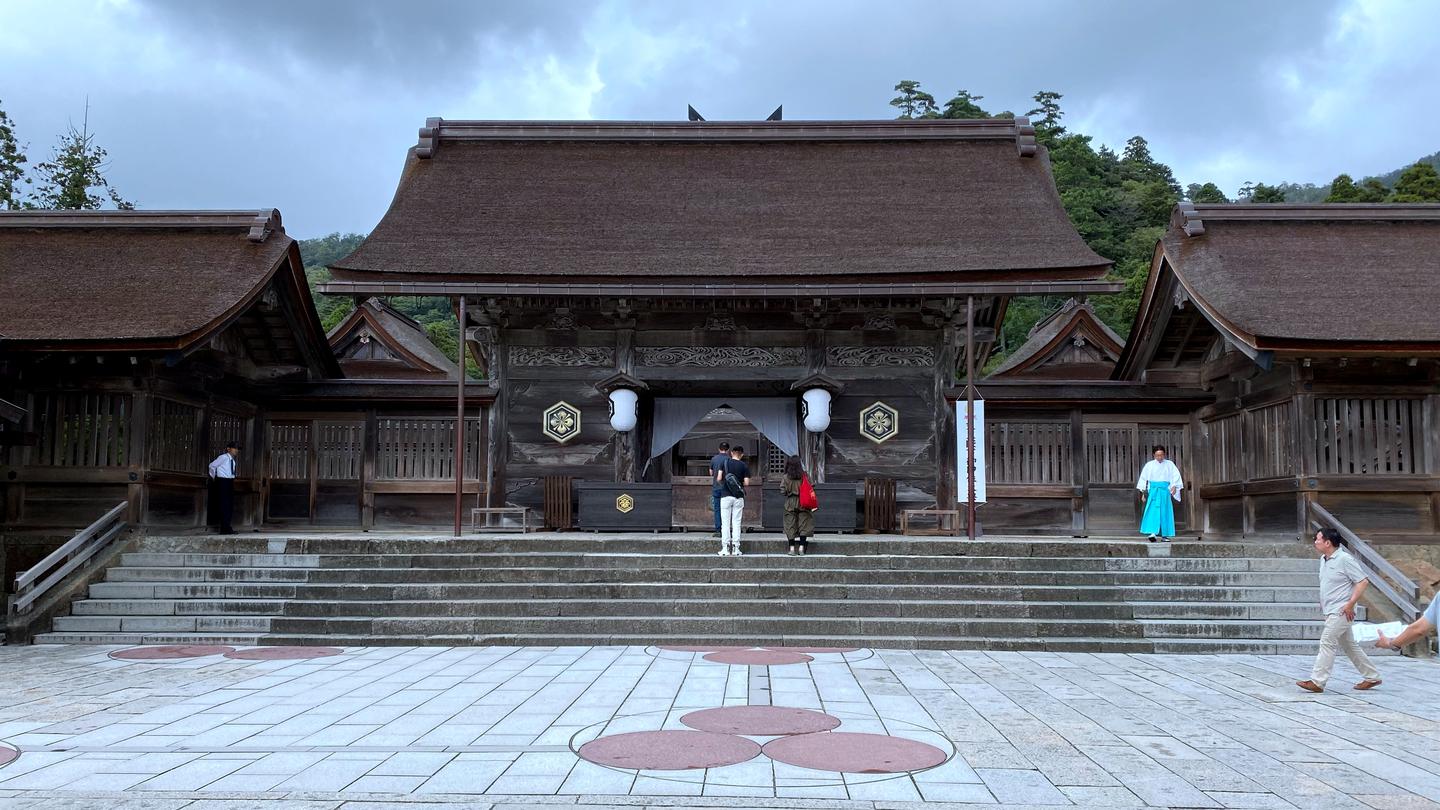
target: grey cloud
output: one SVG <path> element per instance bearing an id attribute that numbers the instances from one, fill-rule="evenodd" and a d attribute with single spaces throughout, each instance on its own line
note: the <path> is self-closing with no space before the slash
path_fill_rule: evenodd
<path id="1" fill-rule="evenodd" d="M 597 4 L 591 0 L 525 0 L 518 2 L 469 2 L 462 0 L 258 0 L 243 2 L 197 2 L 193 0 L 141 0 L 141 6 L 155 23 L 178 36 L 196 40 L 221 51 L 228 57 L 255 63 L 276 59 L 293 60 L 321 70 L 354 72 L 399 83 L 456 83 L 471 78 L 463 66 L 496 61 L 513 49 L 541 52 L 570 52 L 582 46 L 579 34 Z"/>

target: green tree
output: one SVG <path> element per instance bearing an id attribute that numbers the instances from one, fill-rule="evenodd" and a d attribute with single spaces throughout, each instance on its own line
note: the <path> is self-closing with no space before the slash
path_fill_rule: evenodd
<path id="1" fill-rule="evenodd" d="M 1255 183 L 1249 196 L 1249 201 L 1255 203 L 1282 203 L 1286 201 L 1284 193 L 1280 188 L 1262 183 Z"/>
<path id="2" fill-rule="evenodd" d="M 22 207 L 20 186 L 31 182 L 25 175 L 24 165 L 27 160 L 15 134 L 13 124 L 4 110 L 0 108 L 0 210 L 16 210 Z"/>
<path id="3" fill-rule="evenodd" d="M 1053 91 L 1039 91 L 1032 97 L 1038 106 L 1026 112 L 1037 132 L 1037 136 L 1043 140 L 1057 138 L 1065 134 L 1066 128 L 1060 124 L 1063 114 L 1059 102 L 1064 97 L 1060 93 Z"/>
<path id="4" fill-rule="evenodd" d="M 1368 178 L 1360 185 L 1360 194 L 1358 202 L 1367 203 L 1383 202 L 1390 196 L 1390 191 L 1378 178 Z"/>
<path id="5" fill-rule="evenodd" d="M 1213 181 L 1202 184 L 1194 183 L 1187 185 L 1186 197 L 1190 202 L 1198 204 L 1222 204 L 1231 202 Z"/>
<path id="6" fill-rule="evenodd" d="M 934 96 L 920 89 L 920 82 L 912 80 L 902 80 L 893 89 L 900 94 L 888 103 L 900 110 L 899 119 L 928 119 L 940 117 Z"/>
<path id="7" fill-rule="evenodd" d="M 966 90 L 959 90 L 954 97 L 945 103 L 941 117 L 947 119 L 985 119 L 991 117 L 989 113 L 979 106 L 977 102 L 983 100 L 982 96 L 974 95 Z"/>
<path id="8" fill-rule="evenodd" d="M 107 198 L 119 210 L 132 210 L 135 206 L 133 202 L 124 200 L 110 184 L 105 175 L 108 166 L 106 150 L 95 142 L 95 136 L 88 132 L 88 118 L 78 131 L 71 125 L 58 141 L 51 159 L 35 165 L 39 181 L 28 207 L 56 210 L 90 210 L 102 208 Z"/>
<path id="9" fill-rule="evenodd" d="M 1425 203 L 1440 202 L 1440 176 L 1433 165 L 1426 163 L 1417 163 L 1405 169 L 1395 184 L 1393 195 L 1389 201 L 1401 203 Z"/>
<path id="10" fill-rule="evenodd" d="M 1330 203 L 1343 203 L 1359 201 L 1361 192 L 1350 175 L 1342 173 L 1331 182 L 1329 191 L 1323 202 Z"/>

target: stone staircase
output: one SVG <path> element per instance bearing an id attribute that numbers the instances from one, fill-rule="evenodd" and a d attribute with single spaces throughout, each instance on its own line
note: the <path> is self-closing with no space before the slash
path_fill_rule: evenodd
<path id="1" fill-rule="evenodd" d="M 749 535 L 741 558 L 716 557 L 717 541 L 700 534 L 548 534 L 441 537 L 291 533 L 146 538 L 37 640 L 41 643 L 148 644 L 529 645 L 708 644 L 1186 653 L 1197 652 L 1313 653 L 1322 626 L 1316 617 L 1317 563 L 1305 543 L 1178 542 L 1151 545 L 1134 539 L 934 538 L 851 536 L 822 538 L 805 558 L 789 557 L 777 535 Z"/>

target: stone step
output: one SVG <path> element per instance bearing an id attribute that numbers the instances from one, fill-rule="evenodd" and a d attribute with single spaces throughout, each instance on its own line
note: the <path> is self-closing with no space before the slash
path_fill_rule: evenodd
<path id="1" fill-rule="evenodd" d="M 257 633 L 168 632 L 116 632 L 60 631 L 38 634 L 35 641 L 40 644 L 124 645 L 215 645 L 252 646 L 260 644 L 265 635 Z"/>
<path id="2" fill-rule="evenodd" d="M 100 615 L 77 615 L 73 616 L 59 616 L 54 619 L 54 631 L 101 632 L 132 632 L 141 633 L 164 632 L 266 633 L 271 629 L 272 617 L 129 615 L 122 616 Z"/>
<path id="3" fill-rule="evenodd" d="M 1318 603 L 1318 587 L 1241 587 L 1150 585 L 1076 587 L 1072 586 L 984 586 L 948 584 L 888 585 L 858 583 L 784 584 L 742 583 L 503 583 L 407 585 L 403 584 L 293 583 L 237 582 L 217 583 L 146 582 L 100 582 L 89 587 L 92 599 L 223 599 L 345 601 L 414 601 L 575 599 L 828 599 L 985 600 L 1051 602 L 1118 601 L 1204 603 L 1260 602 L 1312 606 Z"/>
<path id="4" fill-rule="evenodd" d="M 1290 603 L 1200 602 L 1176 602 L 1126 602 L 1136 619 L 1169 619 L 1173 620 L 1246 619 L 1254 621 L 1303 621 L 1316 620 L 1319 609 L 1316 602 Z M 1366 609 L 1363 605 L 1357 607 L 1357 620 L 1366 621 Z"/>
<path id="5" fill-rule="evenodd" d="M 1316 619 L 1316 606 L 1307 604 L 1176 602 L 1075 601 L 892 599 L 828 598 L 753 599 L 709 598 L 630 599 L 622 598 L 570 598 L 466 600 L 333 600 L 168 599 L 158 600 L 90 598 L 74 604 L 75 616 L 223 617 L 228 616 L 344 617 L 464 617 L 625 615 L 630 616 L 772 616 L 782 613 L 789 616 L 940 618 L 1128 619 L 1305 621 Z M 1362 621 L 1365 615 L 1363 606 L 1357 612 Z"/>
<path id="6" fill-rule="evenodd" d="M 1148 638 L 1206 638 L 1210 639 L 1251 638 L 1302 640 L 1318 640 L 1324 628 L 1324 621 L 1268 621 L 1261 624 L 1248 620 L 1218 620 L 1210 619 L 1198 621 L 1141 619 L 1137 622 L 1143 629 L 1144 636 Z"/>
<path id="7" fill-rule="evenodd" d="M 539 533 L 456 537 L 442 536 L 421 537 L 370 533 L 344 537 L 326 534 L 273 536 L 150 536 L 143 541 L 143 551 L 203 553 L 419 554 L 428 553 L 505 553 L 546 551 L 558 553 L 639 553 L 649 555 L 707 552 L 718 547 L 718 539 L 700 533 L 622 534 Z M 1187 557 L 1314 558 L 1313 548 L 1298 542 L 1243 542 L 1178 540 L 1172 543 L 1150 544 L 1136 537 L 1086 538 L 987 537 L 973 542 L 967 539 L 935 537 L 920 538 L 889 535 L 822 535 L 814 541 L 814 551 L 837 554 L 960 555 L 1020 558 L 1109 557 Z M 785 549 L 785 539 L 777 533 L 746 533 L 741 540 L 743 550 Z"/>
<path id="8" fill-rule="evenodd" d="M 859 638 L 878 636 L 953 635 L 989 638 L 1099 636 L 1118 638 L 1147 637 L 1146 624 L 1123 620 L 1070 618 L 1061 620 L 1018 618 L 912 618 L 745 616 L 596 616 L 410 617 L 376 618 L 372 617 L 272 618 L 271 631 L 283 634 L 332 635 L 371 635 L 413 637 L 484 636 L 507 634 L 526 637 L 544 634 L 605 635 L 629 633 L 645 635 L 679 634 L 706 637 L 718 635 L 793 635 L 802 634 L 847 635 Z M 1261 626 L 1247 625 L 1256 637 L 1271 638 L 1271 629 L 1289 623 L 1267 623 Z M 1299 631 L 1287 628 L 1274 638 L 1299 638 Z M 1205 637 L 1205 633 L 1197 629 L 1190 637 Z"/>
<path id="9" fill-rule="evenodd" d="M 237 616 L 241 615 L 270 616 L 282 615 L 286 611 L 287 600 L 252 600 L 248 599 L 218 600 L 156 599 L 124 599 L 90 598 L 73 603 L 72 614 L 76 616 L 176 616 L 189 617 L 204 616 Z"/>
<path id="10" fill-rule="evenodd" d="M 639 568 L 714 568 L 713 554 L 688 554 L 652 555 L 621 553 L 568 554 L 547 552 L 516 554 L 416 554 L 323 555 L 311 554 L 219 554 L 140 552 L 122 554 L 121 567 L 275 568 L 406 569 L 545 568 L 568 566 L 578 559 L 588 567 Z M 1051 559 L 933 555 L 835 555 L 813 554 L 795 564 L 855 570 L 885 568 L 979 571 L 1237 572 L 1302 573 L 1316 574 L 1319 563 L 1312 559 L 1263 558 L 1137 558 L 1071 557 Z M 785 554 L 750 554 L 724 561 L 728 567 L 768 567 Z"/>
<path id="11" fill-rule="evenodd" d="M 109 569 L 107 582 L 163 581 L 176 582 L 213 581 L 368 583 L 386 582 L 433 583 L 460 582 L 747 582 L 806 583 L 833 581 L 864 581 L 878 584 L 1071 585 L 1119 585 L 1136 584 L 1238 586 L 1303 586 L 1316 583 L 1315 575 L 1307 573 L 1267 572 L 1095 571 L 977 571 L 934 569 L 855 569 L 817 564 L 808 560 L 796 565 L 728 567 L 723 565 L 707 567 L 698 561 L 688 567 L 556 567 L 417 569 L 217 567 L 153 567 L 125 566 Z"/>
<path id="12" fill-rule="evenodd" d="M 1315 655 L 1316 642 L 1278 639 L 1120 639 L 1104 637 L 998 638 L 951 636 L 870 636 L 866 637 L 801 635 L 724 636 L 648 635 L 565 635 L 561 634 L 462 636 L 396 636 L 273 634 L 261 636 L 209 634 L 163 634 L 58 632 L 39 635 L 36 643 L 121 645 L 166 644 L 293 645 L 354 647 L 369 646 L 464 646 L 487 645 L 559 646 L 692 645 L 859 647 L 865 649 L 931 649 L 1108 653 Z M 1372 656 L 1391 654 L 1383 651 L 1366 650 Z M 676 657 L 685 653 L 656 653 Z"/>

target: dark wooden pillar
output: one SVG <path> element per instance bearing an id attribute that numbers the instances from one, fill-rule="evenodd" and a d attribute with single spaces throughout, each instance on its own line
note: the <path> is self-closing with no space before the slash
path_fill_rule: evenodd
<path id="1" fill-rule="evenodd" d="M 458 309 L 457 352 L 458 365 L 456 402 L 457 412 L 454 443 L 454 469 L 455 481 L 454 504 L 454 536 L 459 537 L 462 531 L 462 517 L 464 481 L 465 421 L 466 412 L 465 401 L 465 389 L 468 348 L 467 334 L 468 318 L 466 298 L 462 295 L 459 299 Z"/>
<path id="2" fill-rule="evenodd" d="M 953 407 L 946 397 L 946 392 L 954 386 L 957 360 L 957 346 L 960 336 L 952 318 L 948 316 L 940 331 L 939 343 L 936 348 L 936 358 L 933 379 L 934 420 L 936 480 L 935 492 L 938 509 L 945 510 L 958 503 L 956 458 L 957 454 L 957 429 Z"/>
<path id="3" fill-rule="evenodd" d="M 1086 441 L 1083 412 L 1079 409 L 1072 409 L 1070 413 L 1072 506 L 1072 537 L 1088 537 L 1088 518 L 1087 514 L 1088 496 L 1088 470 Z"/>
<path id="4" fill-rule="evenodd" d="M 363 435 L 363 455 L 361 475 L 361 515 L 362 529 L 367 530 L 374 528 L 374 517 L 375 495 L 372 484 L 375 480 L 378 448 L 378 419 L 376 410 L 372 408 L 365 411 L 365 423 Z"/>
<path id="5" fill-rule="evenodd" d="M 146 516 L 147 504 L 145 479 L 149 464 L 148 453 L 153 396 L 149 390 L 135 392 L 132 400 L 130 453 L 129 458 L 129 482 L 127 488 L 127 522 L 135 525 L 143 523 Z"/>

